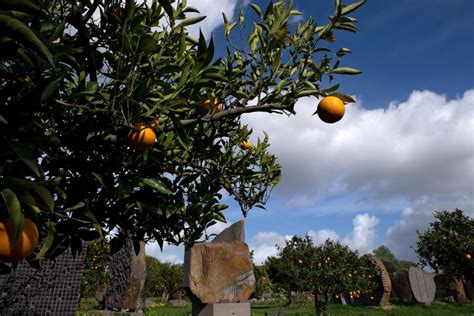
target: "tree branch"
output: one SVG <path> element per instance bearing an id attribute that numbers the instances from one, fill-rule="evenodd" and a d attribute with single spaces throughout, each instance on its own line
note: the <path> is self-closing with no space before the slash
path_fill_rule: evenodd
<path id="1" fill-rule="evenodd" d="M 237 107 L 219 112 L 219 113 L 208 114 L 202 117 L 191 119 L 180 120 L 180 125 L 184 127 L 190 127 L 201 123 L 219 120 L 225 118 L 229 118 L 239 116 L 246 113 L 259 112 L 266 112 L 270 113 L 274 112 L 278 112 L 286 110 L 292 111 L 290 105 L 284 105 L 280 103 L 268 103 L 260 105 L 241 107 Z M 163 131 L 171 131 L 177 128 L 172 122 L 168 124 L 157 128 L 158 130 Z"/>

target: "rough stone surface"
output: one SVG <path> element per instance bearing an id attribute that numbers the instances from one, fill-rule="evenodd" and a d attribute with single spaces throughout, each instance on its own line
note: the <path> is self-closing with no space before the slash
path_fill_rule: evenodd
<path id="1" fill-rule="evenodd" d="M 392 290 L 392 286 L 389 273 L 387 271 L 382 261 L 374 255 L 368 254 L 366 256 L 374 266 L 376 270 L 377 277 L 375 281 L 377 282 L 377 287 L 373 296 L 375 298 L 373 299 L 362 297 L 360 301 L 362 305 L 381 306 L 386 306 L 390 305 L 390 298 Z"/>
<path id="2" fill-rule="evenodd" d="M 429 304 L 432 303 L 435 297 L 436 289 L 436 285 L 432 275 L 423 271 L 420 267 L 409 267 L 408 272 L 410 287 L 414 296 L 415 300 L 419 303 Z"/>
<path id="3" fill-rule="evenodd" d="M 109 273 L 107 287 L 105 295 L 105 305 L 106 309 L 119 310 L 123 309 L 134 310 L 141 308 L 142 303 L 141 296 L 144 286 L 146 274 L 145 255 L 144 242 L 140 242 L 140 251 L 138 255 L 135 254 L 131 240 L 127 240 L 123 248 L 113 255 Z"/>
<path id="4" fill-rule="evenodd" d="M 410 303 L 415 302 L 415 298 L 411 289 L 408 270 L 407 268 L 403 268 L 393 274 L 391 280 L 395 294 L 400 301 Z"/>
<path id="5" fill-rule="evenodd" d="M 248 300 L 254 290 L 255 284 L 255 278 L 252 263 L 248 246 L 244 242 L 238 241 L 225 242 L 199 243 L 186 250 L 185 255 L 185 267 L 184 286 L 202 303 L 222 303 L 220 302 L 235 303 L 241 301 Z"/>
<path id="6" fill-rule="evenodd" d="M 439 274 L 435 276 L 434 280 L 436 284 L 436 298 L 442 300 L 451 302 L 455 301 L 458 302 L 462 302 L 466 301 L 466 293 L 463 286 L 462 282 L 458 281 L 454 281 L 447 275 L 443 274 Z"/>
<path id="7" fill-rule="evenodd" d="M 223 242 L 238 241 L 245 242 L 244 221 L 240 220 L 229 227 L 225 229 L 214 238 L 212 242 Z"/>
<path id="8" fill-rule="evenodd" d="M 464 287 L 467 299 L 471 301 L 474 301 L 474 283 L 468 280 L 466 280 L 464 284 Z"/>
<path id="9" fill-rule="evenodd" d="M 168 302 L 170 306 L 175 307 L 182 307 L 187 305 L 187 304 L 186 300 L 180 299 L 173 299 Z"/>

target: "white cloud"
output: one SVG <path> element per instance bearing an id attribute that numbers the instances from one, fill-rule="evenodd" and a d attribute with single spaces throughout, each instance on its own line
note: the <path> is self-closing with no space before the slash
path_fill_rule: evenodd
<path id="1" fill-rule="evenodd" d="M 253 252 L 254 256 L 253 259 L 256 264 L 263 264 L 268 257 L 277 255 L 278 251 L 276 245 L 280 246 L 284 246 L 286 240 L 292 237 L 290 236 L 282 236 L 275 232 L 259 232 L 253 237 L 251 241 L 250 248 Z"/>
<path id="2" fill-rule="evenodd" d="M 311 230 L 307 233 L 313 238 L 314 244 L 318 244 L 316 245 L 322 244 L 328 239 L 335 241 L 339 241 L 340 239 L 339 235 L 335 231 L 328 229 L 324 229 L 316 231 Z"/>
<path id="3" fill-rule="evenodd" d="M 474 88 L 465 92 L 463 96 L 452 100 L 430 91 L 413 91 L 406 101 L 399 103 L 392 102 L 386 109 L 365 109 L 359 104 L 347 106 L 345 117 L 338 123 L 331 125 L 322 123 L 316 116 L 311 116 L 319 102 L 314 98 L 302 98 L 296 105 L 297 114 L 291 118 L 261 113 L 245 116 L 243 120 L 252 126 L 258 136 L 265 130 L 269 133 L 271 145 L 270 150 L 276 154 L 283 169 L 282 181 L 273 194 L 286 198 L 291 206 L 310 206 L 332 197 L 350 199 L 346 211 L 380 209 L 395 199 L 400 206 L 401 218 L 388 229 L 386 242 L 398 257 L 414 260 L 414 253 L 409 246 L 415 246 L 417 229 L 422 230 L 433 220 L 433 210 L 451 210 L 457 207 L 473 216 L 474 207 Z M 350 239 L 352 246 L 365 252 L 369 248 L 364 246 L 364 238 L 373 238 L 362 228 L 374 223 L 369 217 L 360 217 L 358 225 L 364 233 L 360 237 L 355 229 Z"/>
<path id="4" fill-rule="evenodd" d="M 358 215 L 353 219 L 353 223 L 354 227 L 353 230 L 349 236 L 345 238 L 343 242 L 348 245 L 351 249 L 356 250 L 360 253 L 364 254 L 372 250 L 376 235 L 374 228 L 379 222 L 378 218 L 367 213 Z"/>
<path id="5" fill-rule="evenodd" d="M 356 215 L 353 220 L 353 230 L 349 235 L 342 239 L 340 237 L 338 233 L 329 229 L 324 229 L 316 231 L 310 230 L 307 234 L 312 238 L 315 245 L 319 245 L 323 243 L 328 239 L 346 244 L 350 249 L 355 250 L 362 254 L 372 251 L 376 235 L 374 228 L 379 222 L 378 218 L 365 213 L 363 214 Z M 278 252 L 276 245 L 280 246 L 284 246 L 286 240 L 290 240 L 291 236 L 282 236 L 275 232 L 259 232 L 251 239 L 250 247 L 254 252 L 254 262 L 257 264 L 263 264 L 269 256 L 276 256 Z"/>
<path id="6" fill-rule="evenodd" d="M 233 19 L 235 10 L 237 6 L 238 0 L 221 0 L 217 1 L 213 0 L 188 0 L 188 5 L 197 8 L 200 12 L 199 16 L 203 15 L 206 16 L 206 19 L 200 23 L 192 26 L 188 30 L 190 35 L 197 38 L 199 35 L 199 27 L 207 38 L 209 38 L 210 34 L 218 27 L 223 24 L 223 20 L 222 13 L 224 12 L 230 21 Z M 189 17 L 195 16 L 195 14 L 190 14 Z"/>

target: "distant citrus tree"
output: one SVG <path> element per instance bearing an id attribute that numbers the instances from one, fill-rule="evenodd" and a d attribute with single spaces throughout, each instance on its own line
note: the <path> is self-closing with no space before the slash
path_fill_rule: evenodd
<path id="1" fill-rule="evenodd" d="M 87 254 L 85 260 L 84 268 L 81 291 L 81 297 L 95 297 L 96 292 L 99 287 L 106 287 L 108 266 L 111 262 L 110 247 L 106 239 L 98 239 L 89 242 L 88 245 Z"/>
<path id="2" fill-rule="evenodd" d="M 285 290 L 290 297 L 291 291 L 307 291 L 313 293 L 316 315 L 328 315 L 328 304 L 342 293 L 346 293 L 352 298 L 356 300 L 364 296 L 370 297 L 375 285 L 372 280 L 375 271 L 366 258 L 358 256 L 357 252 L 351 251 L 348 247 L 336 242 L 329 240 L 318 246 L 313 244 L 311 237 L 307 236 L 303 238 L 296 236 L 287 241 L 284 247 L 279 248 L 278 257 L 270 257 L 267 264 L 269 277 L 274 284 Z"/>
<path id="3" fill-rule="evenodd" d="M 335 75 L 353 75 L 361 72 L 343 65 L 342 59 L 351 49 L 334 46 L 336 31 L 357 32 L 356 19 L 350 16 L 365 0 L 344 5 L 338 0 L 327 24 L 317 23 L 311 18 L 299 22 L 291 17 L 303 15 L 286 1 L 272 2 L 264 9 L 255 4 L 248 6 L 256 15 L 256 21 L 246 22 L 243 11 L 234 22 L 223 16 L 227 51 L 216 57 L 213 38 L 189 36 L 188 27 L 199 24 L 205 17 L 183 0 L 134 1 L 130 0 L 91 0 L 81 1 L 19 0 L 0 2 L 0 218 L 9 218 L 12 229 L 5 233 L 13 249 L 22 234 L 25 217 L 33 220 L 38 227 L 42 246 L 28 260 L 44 256 L 53 257 L 70 247 L 80 250 L 82 240 L 90 240 L 106 234 L 113 235 L 110 244 L 113 253 L 118 250 L 129 235 L 137 246 L 140 240 L 190 245 L 201 236 L 204 230 L 218 221 L 225 221 L 222 193 L 226 192 L 239 203 L 245 216 L 252 207 L 263 207 L 273 186 L 280 180 L 280 169 L 275 157 L 267 152 L 268 137 L 251 144 L 248 139 L 252 131 L 239 120 L 242 114 L 256 112 L 295 114 L 294 106 L 298 99 L 307 96 L 339 98 L 338 102 L 325 104 L 320 114 L 333 122 L 344 114 L 341 103 L 354 102 L 351 97 L 338 92 L 339 84 L 332 82 Z M 336 111 L 331 111 L 330 104 L 338 105 Z M 9 265 L 0 264 L 1 269 L 8 270 Z M 242 36 L 233 34 L 239 28 Z M 248 41 L 234 40 L 243 37 Z"/>
<path id="4" fill-rule="evenodd" d="M 435 221 L 431 223 L 426 231 L 422 232 L 418 232 L 418 238 L 416 252 L 422 265 L 428 266 L 432 267 L 436 272 L 441 271 L 453 278 L 467 281 L 474 282 L 474 219 L 464 214 L 462 210 L 456 209 L 452 212 L 446 211 L 438 211 L 434 213 Z"/>
<path id="5" fill-rule="evenodd" d="M 166 262 L 161 262 L 157 259 L 150 256 L 146 256 L 146 261 L 147 273 L 143 295 L 146 297 L 160 297 L 163 302 L 167 302 L 171 298 L 181 295 L 184 273 L 182 264 L 174 264 Z"/>
<path id="6" fill-rule="evenodd" d="M 374 255 L 382 261 L 385 267 L 389 273 L 393 273 L 403 268 L 407 268 L 411 266 L 416 266 L 416 263 L 410 261 L 397 259 L 390 249 L 383 245 L 382 245 L 377 248 L 373 250 Z"/>

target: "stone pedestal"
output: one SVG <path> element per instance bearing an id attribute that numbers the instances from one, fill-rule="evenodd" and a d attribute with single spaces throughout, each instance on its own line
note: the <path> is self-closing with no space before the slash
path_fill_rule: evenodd
<path id="1" fill-rule="evenodd" d="M 250 303 L 215 303 L 213 304 L 208 304 L 196 315 L 201 316 L 250 316 L 251 314 Z"/>

